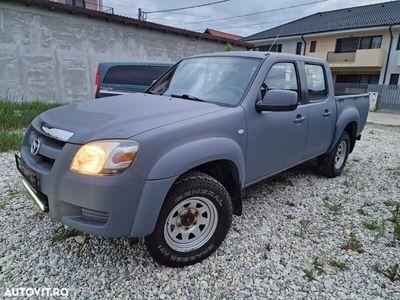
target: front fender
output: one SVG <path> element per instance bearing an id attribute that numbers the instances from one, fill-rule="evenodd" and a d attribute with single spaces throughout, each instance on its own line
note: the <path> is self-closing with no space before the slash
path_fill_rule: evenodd
<path id="1" fill-rule="evenodd" d="M 223 137 L 213 137 L 192 141 L 173 148 L 169 151 L 163 154 L 156 162 L 151 169 L 147 177 L 149 180 L 153 180 L 178 176 L 194 168 L 195 167 L 208 162 L 219 160 L 228 160 L 233 162 L 236 166 L 238 170 L 241 184 L 245 182 L 244 177 L 244 154 L 239 144 L 231 139 Z"/>
<path id="2" fill-rule="evenodd" d="M 337 120 L 335 128 L 335 132 L 333 140 L 331 145 L 329 148 L 328 152 L 332 150 L 338 141 L 346 126 L 352 122 L 356 122 L 357 126 L 360 124 L 360 115 L 358 110 L 354 107 L 349 107 L 340 114 Z"/>

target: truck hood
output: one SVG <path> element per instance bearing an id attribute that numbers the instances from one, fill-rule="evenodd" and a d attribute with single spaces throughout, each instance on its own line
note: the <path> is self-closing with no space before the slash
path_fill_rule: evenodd
<path id="1" fill-rule="evenodd" d="M 32 123 L 35 128 L 43 133 L 57 138 L 59 132 L 68 132 L 67 136 L 59 139 L 66 140 L 71 143 L 82 144 L 93 140 L 106 139 L 126 139 L 152 129 L 217 111 L 226 108 L 215 104 L 193 101 L 163 96 L 138 93 L 134 94 L 111 97 L 87 101 L 77 102 L 49 110 L 38 116 Z"/>

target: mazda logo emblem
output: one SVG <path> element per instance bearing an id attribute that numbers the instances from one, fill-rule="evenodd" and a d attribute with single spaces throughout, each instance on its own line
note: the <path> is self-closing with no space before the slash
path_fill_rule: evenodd
<path id="1" fill-rule="evenodd" d="M 32 155 L 37 155 L 39 151 L 41 143 L 40 144 L 40 140 L 37 140 L 33 141 L 33 142 L 31 146 L 31 149 L 30 150 Z"/>

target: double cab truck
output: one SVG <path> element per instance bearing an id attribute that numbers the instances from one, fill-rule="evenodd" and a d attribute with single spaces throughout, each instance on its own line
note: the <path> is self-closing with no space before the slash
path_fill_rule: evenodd
<path id="1" fill-rule="evenodd" d="M 335 96 L 330 69 L 325 61 L 309 57 L 265 52 L 238 52 L 199 55 L 183 59 L 148 88 L 145 92 L 74 103 L 52 109 L 35 118 L 25 134 L 20 156 L 16 156 L 17 166 L 23 177 L 23 183 L 39 207 L 52 218 L 80 231 L 105 237 L 144 236 L 148 251 L 157 262 L 169 266 L 178 267 L 196 263 L 207 257 L 221 245 L 230 228 L 233 214 L 242 215 L 242 190 L 257 182 L 312 159 L 316 159 L 318 171 L 324 176 L 333 177 L 340 175 L 365 125 L 369 107 L 369 94 Z"/>

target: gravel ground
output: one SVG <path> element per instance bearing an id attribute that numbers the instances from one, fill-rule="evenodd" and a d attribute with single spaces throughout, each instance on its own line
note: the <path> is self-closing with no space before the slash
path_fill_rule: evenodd
<path id="1" fill-rule="evenodd" d="M 224 295 L 231 298 L 316 299 L 400 299 L 400 280 L 390 281 L 387 269 L 400 263 L 400 242 L 393 243 L 392 207 L 388 200 L 400 201 L 400 128 L 368 125 L 364 131 L 363 139 L 356 146 L 341 177 L 333 179 L 325 179 L 314 172 L 312 163 L 307 163 L 250 188 L 245 191 L 243 217 L 234 217 L 233 226 L 226 240 L 216 253 L 201 263 L 180 269 L 165 268 L 156 264 L 147 253 L 142 239 L 106 239 L 88 235 L 83 235 L 52 241 L 65 228 L 38 212 L 33 202 L 24 192 L 14 165 L 13 153 L 0 153 L 0 197 L 0 299 L 8 288 L 31 287 L 69 288 L 69 298 L 172 299 L 216 299 Z M 365 222 L 378 221 L 376 230 L 367 230 Z M 342 249 L 352 237 L 352 250 Z"/>

